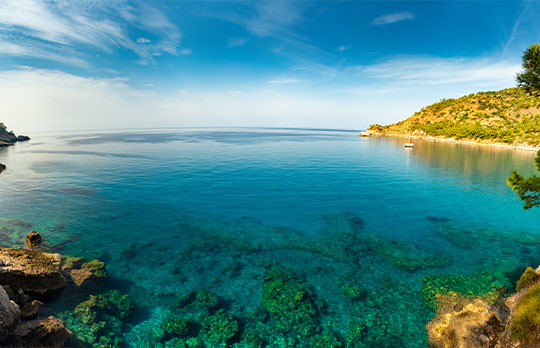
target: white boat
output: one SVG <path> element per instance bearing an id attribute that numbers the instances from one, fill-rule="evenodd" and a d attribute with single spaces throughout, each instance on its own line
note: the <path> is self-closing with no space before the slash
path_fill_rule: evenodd
<path id="1" fill-rule="evenodd" d="M 410 130 L 409 135 L 408 142 L 404 144 L 404 147 L 407 148 L 413 148 L 414 146 L 414 145 L 411 141 L 411 132 Z"/>
<path id="2" fill-rule="evenodd" d="M 364 137 L 370 137 L 371 135 L 371 133 L 366 131 L 362 131 L 359 135 L 359 136 Z"/>

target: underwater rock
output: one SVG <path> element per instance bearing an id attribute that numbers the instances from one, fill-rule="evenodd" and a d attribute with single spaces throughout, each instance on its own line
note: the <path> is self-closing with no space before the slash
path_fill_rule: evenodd
<path id="1" fill-rule="evenodd" d="M 322 304 L 315 300 L 315 297 L 306 285 L 298 280 L 292 272 L 280 266 L 274 266 L 266 272 L 263 287 L 263 291 L 261 305 L 269 314 L 279 332 L 289 332 L 298 334 L 302 336 L 311 336 L 317 331 L 317 315 Z"/>
<path id="2" fill-rule="evenodd" d="M 60 314 L 61 318 L 65 320 L 67 325 L 73 332 L 76 338 L 87 346 L 96 348 L 107 347 L 120 347 L 122 343 L 121 337 L 126 318 L 131 315 L 134 309 L 134 304 L 129 295 L 123 294 L 117 290 L 111 290 L 102 294 L 94 295 L 90 295 L 89 299 L 76 306 L 73 312 L 64 312 Z"/>
<path id="3" fill-rule="evenodd" d="M 95 259 L 89 262 L 85 262 L 84 258 L 69 256 L 63 258 L 62 270 L 72 279 L 76 286 L 81 287 L 87 282 L 93 279 L 100 278 L 107 278 L 108 274 L 105 267 L 105 263 L 99 260 Z"/>
<path id="4" fill-rule="evenodd" d="M 25 239 L 24 243 L 26 248 L 30 250 L 36 250 L 42 242 L 42 238 L 40 234 L 39 233 L 35 231 L 30 231 L 32 232 L 29 232 Z"/>
<path id="5" fill-rule="evenodd" d="M 17 326 L 20 317 L 20 313 L 19 306 L 14 302 L 9 299 L 8 295 L 4 289 L 0 285 L 0 342 L 4 340 L 11 331 Z"/>
<path id="6" fill-rule="evenodd" d="M 430 346 L 434 348 L 494 348 L 497 344 L 504 331 L 504 322 L 505 314 L 500 307 L 493 305 L 482 299 L 470 299 L 458 296 L 452 296 L 450 295 L 439 303 L 437 315 L 427 324 L 426 329 L 428 334 Z"/>
<path id="7" fill-rule="evenodd" d="M 340 288 L 341 292 L 347 299 L 351 301 L 355 301 L 367 297 L 367 291 L 359 287 L 350 284 L 346 284 Z"/>
<path id="8" fill-rule="evenodd" d="M 59 348 L 64 346 L 72 336 L 72 332 L 67 328 L 62 320 L 52 316 L 49 317 L 37 319 L 20 323 L 14 331 L 14 332 L 9 335 L 6 341 L 1 344 L 4 346 L 15 348 L 15 347 L 50 348 Z"/>
<path id="9" fill-rule="evenodd" d="M 62 258 L 62 264 L 61 269 L 67 271 L 76 268 L 80 268 L 85 261 L 85 259 L 81 257 L 76 257 L 69 255 L 62 255 L 61 260 Z"/>
<path id="10" fill-rule="evenodd" d="M 0 163 L 0 173 L 6 169 L 6 166 Z"/>
<path id="11" fill-rule="evenodd" d="M 107 278 L 108 274 L 105 268 L 105 263 L 97 259 L 93 260 L 82 264 L 81 269 L 82 270 L 86 270 L 91 272 L 95 277 L 102 278 Z"/>
<path id="12" fill-rule="evenodd" d="M 81 287 L 85 282 L 93 277 L 93 273 L 92 272 L 88 270 L 78 269 L 71 269 L 70 274 L 71 278 L 75 284 L 79 287 Z"/>
<path id="13" fill-rule="evenodd" d="M 39 293 L 43 293 L 47 291 L 61 288 L 65 286 L 66 280 L 60 272 L 60 255 L 35 251 L 18 249 L 0 248 L 0 284 L 8 285 L 13 289 L 20 289 L 27 291 Z"/>
<path id="14" fill-rule="evenodd" d="M 202 323 L 201 335 L 209 344 L 214 345 L 224 344 L 237 333 L 239 328 L 238 323 L 234 318 L 233 315 L 223 310 L 218 310 L 216 313 L 204 319 Z"/>
<path id="15" fill-rule="evenodd" d="M 30 302 L 28 302 L 22 306 L 21 313 L 21 317 L 24 319 L 32 319 L 36 317 L 39 310 L 43 304 L 44 303 L 38 300 L 34 300 Z"/>

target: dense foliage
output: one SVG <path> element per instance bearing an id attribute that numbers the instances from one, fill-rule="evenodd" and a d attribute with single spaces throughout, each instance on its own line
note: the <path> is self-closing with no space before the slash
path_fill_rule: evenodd
<path id="1" fill-rule="evenodd" d="M 524 209 L 529 209 L 536 206 L 540 205 L 540 179 L 537 175 L 533 175 L 529 177 L 524 177 L 517 172 L 517 170 L 514 170 L 511 176 L 507 178 L 507 183 L 518 195 L 521 200 L 524 201 Z M 536 165 L 538 170 L 540 170 L 540 150 L 535 159 Z"/>
<path id="2" fill-rule="evenodd" d="M 540 90 L 540 46 L 537 42 L 536 44 L 532 45 L 524 52 L 522 65 L 524 71 L 517 74 L 517 81 L 519 86 L 527 87 L 530 90 Z"/>

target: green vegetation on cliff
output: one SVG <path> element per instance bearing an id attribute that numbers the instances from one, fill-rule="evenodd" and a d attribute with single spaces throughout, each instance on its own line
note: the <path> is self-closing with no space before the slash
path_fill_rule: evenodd
<path id="1" fill-rule="evenodd" d="M 456 99 L 444 99 L 439 102 L 423 108 L 408 119 L 388 126 L 374 125 L 370 126 L 369 131 L 383 135 L 408 135 L 409 131 L 418 136 L 429 136 L 490 143 L 504 143 L 518 145 L 540 145 L 540 95 L 532 94 L 524 87 L 517 87 L 494 92 L 481 92 Z"/>
<path id="2" fill-rule="evenodd" d="M 504 89 L 499 91 L 470 94 L 457 99 L 443 99 L 439 102 L 423 108 L 408 119 L 386 126 L 376 124 L 369 126 L 368 131 L 375 134 L 393 136 L 406 135 L 411 133 L 416 136 L 427 136 L 452 139 L 473 141 L 481 143 L 503 143 L 515 145 L 535 146 L 540 145 L 540 44 L 535 44 L 528 47 L 523 54 L 523 71 L 517 74 L 516 78 L 519 87 Z"/>

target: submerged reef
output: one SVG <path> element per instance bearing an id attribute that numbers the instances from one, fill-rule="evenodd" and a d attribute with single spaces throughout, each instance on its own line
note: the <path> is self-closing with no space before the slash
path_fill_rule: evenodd
<path id="1" fill-rule="evenodd" d="M 266 272 L 263 287 L 263 292 L 261 305 L 269 314 L 277 331 L 294 333 L 301 336 L 311 336 L 316 332 L 317 320 L 316 316 L 322 307 L 322 303 L 318 303 L 309 289 L 301 282 L 296 280 L 290 271 L 278 266 L 274 266 Z"/>
<path id="2" fill-rule="evenodd" d="M 73 312 L 69 311 L 63 312 L 60 316 L 72 331 L 76 340 L 85 346 L 97 348 L 100 347 L 121 347 L 123 329 L 127 318 L 132 314 L 135 307 L 133 302 L 128 294 L 123 294 L 117 290 L 111 290 L 102 294 L 95 295 L 91 295 L 87 300 L 80 303 L 76 306 Z"/>
<path id="3" fill-rule="evenodd" d="M 483 297 L 496 292 L 505 292 L 511 285 L 505 277 L 501 274 L 496 274 L 484 271 L 478 271 L 470 275 L 459 275 L 457 276 L 445 274 L 440 274 L 432 276 L 426 276 L 422 278 L 422 292 L 424 300 L 429 307 L 434 310 L 437 308 L 437 296 L 444 295 L 451 293 L 458 293 L 468 297 Z"/>
<path id="4" fill-rule="evenodd" d="M 512 237 L 504 243 L 493 230 L 472 228 L 441 217 L 430 217 L 427 225 L 433 228 L 425 242 L 416 238 L 414 243 L 407 241 L 407 237 L 384 233 L 350 212 L 336 212 L 322 217 L 322 225 L 317 233 L 309 235 L 284 226 L 270 226 L 250 218 L 226 221 L 180 216 L 178 220 L 178 231 L 165 241 L 151 235 L 135 238 L 109 254 L 99 240 L 85 239 L 69 233 L 71 227 L 62 225 L 60 231 L 68 231 L 66 239 L 52 223 L 43 236 L 43 245 L 67 250 L 59 265 L 61 273 L 67 280 L 67 286 L 58 303 L 48 304 L 47 310 L 64 320 L 67 327 L 73 334 L 72 344 L 83 347 L 284 348 L 291 347 L 394 348 L 419 348 L 428 346 L 428 336 L 424 327 L 433 318 L 430 328 L 437 328 L 442 343 L 446 332 L 460 325 L 483 328 L 481 332 L 491 340 L 492 333 L 503 339 L 533 342 L 538 338 L 525 333 L 535 329 L 522 324 L 533 317 L 534 296 L 514 299 L 514 312 L 501 304 L 523 271 L 522 264 L 534 264 L 536 255 L 540 255 L 540 244 L 532 243 L 534 236 Z M 25 240 L 22 231 L 40 227 L 15 219 L 0 219 L 0 240 L 20 245 Z M 539 280 L 533 268 L 526 270 L 517 286 L 521 293 L 535 286 Z M 514 322 L 514 335 L 502 335 L 490 312 L 504 328 Z M 473 246 L 466 245 L 459 231 L 475 236 Z M 468 317 L 467 325 L 457 320 L 443 321 L 454 316 Z M 470 340 L 485 341 L 484 337 L 474 334 Z M 454 340 L 448 347 L 459 346 Z M 84 243 L 83 253 L 77 250 Z M 33 315 L 29 304 L 28 315 Z"/>

